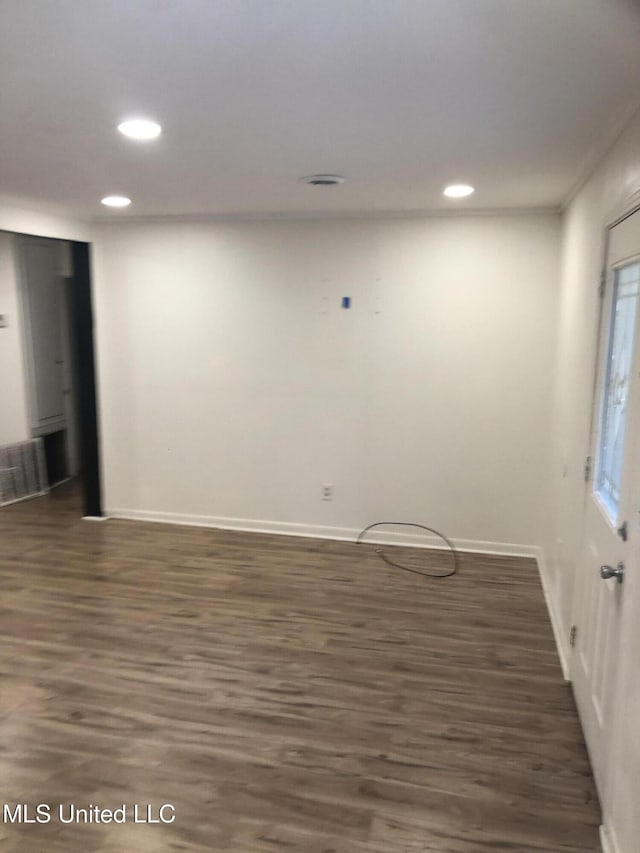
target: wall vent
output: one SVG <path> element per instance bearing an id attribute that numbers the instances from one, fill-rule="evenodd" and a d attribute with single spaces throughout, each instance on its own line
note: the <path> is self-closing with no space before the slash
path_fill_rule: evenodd
<path id="1" fill-rule="evenodd" d="M 28 441 L 7 445 L 0 447 L 0 506 L 44 494 L 49 492 L 43 442 L 41 438 L 37 438 Z"/>

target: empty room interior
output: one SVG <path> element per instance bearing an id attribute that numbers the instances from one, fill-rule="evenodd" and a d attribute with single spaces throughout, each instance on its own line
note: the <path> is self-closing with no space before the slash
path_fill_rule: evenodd
<path id="1" fill-rule="evenodd" d="M 205 853 L 639 853 L 640 833 L 640 16 L 635 0 L 0 0 L 0 786 L 3 790 L 0 853 Z"/>

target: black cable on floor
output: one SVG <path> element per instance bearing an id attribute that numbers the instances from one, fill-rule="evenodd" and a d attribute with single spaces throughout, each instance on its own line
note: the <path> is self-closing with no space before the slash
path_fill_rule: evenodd
<path id="1" fill-rule="evenodd" d="M 456 574 L 459 568 L 459 561 L 458 554 L 452 543 L 448 538 L 438 531 L 425 525 L 405 522 L 387 522 L 374 523 L 366 527 L 361 531 L 356 540 L 356 544 L 361 544 L 363 539 L 367 532 L 374 528 L 385 525 L 398 526 L 406 526 L 418 528 L 436 535 L 446 543 L 450 550 L 452 558 L 453 564 L 451 569 L 445 573 L 436 574 L 404 566 L 389 559 L 379 547 L 375 549 L 380 558 L 391 567 L 423 576 L 428 578 L 437 579 L 447 578 Z"/>

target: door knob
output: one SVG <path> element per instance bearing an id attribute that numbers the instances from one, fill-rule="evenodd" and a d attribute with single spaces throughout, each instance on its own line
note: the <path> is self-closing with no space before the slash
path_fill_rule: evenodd
<path id="1" fill-rule="evenodd" d="M 624 578 L 624 564 L 621 562 L 614 568 L 608 565 L 602 565 L 600 568 L 600 575 L 602 579 L 608 579 L 614 577 L 617 579 L 618 583 L 622 583 Z"/>

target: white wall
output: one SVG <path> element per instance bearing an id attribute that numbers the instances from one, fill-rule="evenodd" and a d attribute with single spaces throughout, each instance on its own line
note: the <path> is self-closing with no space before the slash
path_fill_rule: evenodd
<path id="1" fill-rule="evenodd" d="M 27 418 L 26 384 L 25 365 L 22 344 L 22 327 L 18 303 L 18 287 L 14 240 L 12 235 L 0 232 L 0 314 L 6 315 L 8 326 L 0 329 L 0 446 L 11 443 L 26 440 L 30 434 Z"/>
<path id="2" fill-rule="evenodd" d="M 16 203 L 12 200 L 0 195 L 0 230 L 10 232 L 68 240 L 90 241 L 92 230 L 90 224 L 69 217 L 62 214 L 31 208 L 28 204 L 22 205 Z"/>
<path id="3" fill-rule="evenodd" d="M 386 519 L 422 522 L 440 529 L 463 544 L 539 545 L 548 524 L 549 443 L 560 219 L 552 214 L 376 220 L 216 223 L 148 223 L 98 226 L 93 247 L 105 505 L 114 514 L 161 517 L 270 529 L 348 535 L 371 522 Z M 319 500 L 322 483 L 334 483 L 335 500 Z M 339 307 L 343 294 L 353 298 L 350 311 Z"/>
<path id="4" fill-rule="evenodd" d="M 589 428 L 595 364 L 599 300 L 597 292 L 603 260 L 605 227 L 621 214 L 640 204 L 640 113 L 637 114 L 600 165 L 568 207 L 564 217 L 558 324 L 558 345 L 553 429 L 552 524 L 546 544 L 546 579 L 560 638 L 568 655 L 568 640 L 575 598 L 580 592 L 574 586 L 579 558 L 584 497 L 584 463 L 589 451 Z"/>

